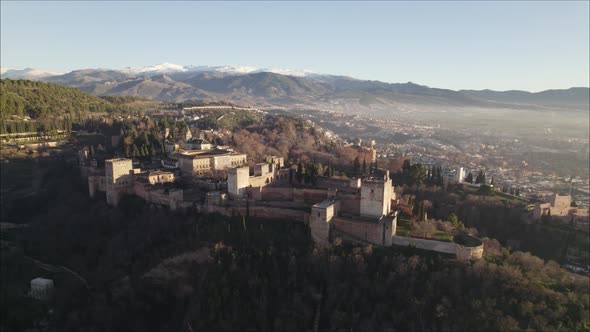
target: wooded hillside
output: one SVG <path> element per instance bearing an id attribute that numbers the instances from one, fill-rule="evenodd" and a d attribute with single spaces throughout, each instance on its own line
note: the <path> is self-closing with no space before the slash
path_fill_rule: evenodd
<path id="1" fill-rule="evenodd" d="M 73 88 L 66 87 L 55 84 L 37 82 L 26 80 L 18 80 L 2 79 L 0 82 L 0 106 L 2 119 L 6 119 L 12 115 L 23 116 L 28 116 L 32 118 L 42 118 L 60 116 L 67 114 L 76 115 L 90 112 L 94 113 L 120 111 L 124 110 L 126 106 L 120 105 L 116 105 L 102 98 L 97 97 Z"/>

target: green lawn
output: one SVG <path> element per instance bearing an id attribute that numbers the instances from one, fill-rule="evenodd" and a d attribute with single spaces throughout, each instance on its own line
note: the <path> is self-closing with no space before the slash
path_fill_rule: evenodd
<path id="1" fill-rule="evenodd" d="M 398 218 L 397 224 L 396 235 L 400 236 L 411 237 L 412 221 L 405 217 L 401 218 Z M 435 240 L 447 242 L 453 242 L 453 234 L 442 232 L 444 231 L 437 230 L 434 235 L 433 239 Z"/>

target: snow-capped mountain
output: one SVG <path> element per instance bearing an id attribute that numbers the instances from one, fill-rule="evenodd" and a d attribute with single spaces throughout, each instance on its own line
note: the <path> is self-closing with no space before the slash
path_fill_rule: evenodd
<path id="1" fill-rule="evenodd" d="M 166 73 L 189 72 L 216 72 L 232 74 L 246 74 L 262 72 L 270 72 L 285 75 L 302 77 L 314 73 L 309 70 L 305 70 L 273 68 L 259 68 L 251 66 L 214 65 L 196 66 L 191 65 L 185 66 L 168 63 L 162 63 L 164 64 L 142 67 L 128 67 L 119 71 L 132 75 L 146 75 Z"/>
<path id="2" fill-rule="evenodd" d="M 42 69 L 29 68 L 21 69 L 17 69 L 4 67 L 0 67 L 0 74 L 1 78 L 20 79 L 29 79 L 34 80 L 43 78 L 51 76 L 60 75 L 64 73 L 50 71 Z"/>
<path id="3" fill-rule="evenodd" d="M 163 63 L 155 65 L 139 67 L 128 67 L 121 69 L 103 69 L 116 71 L 131 76 L 149 76 L 157 74 L 164 74 L 198 72 L 215 72 L 235 75 L 267 72 L 291 76 L 304 77 L 315 73 L 306 69 L 263 68 L 259 68 L 251 66 L 215 65 L 203 65 L 199 66 L 189 65 L 184 66 L 170 63 Z M 1 67 L 1 71 L 2 78 L 21 79 L 39 79 L 51 76 L 60 75 L 64 73 L 32 68 L 20 69 Z"/>
<path id="4" fill-rule="evenodd" d="M 182 72 L 187 71 L 186 66 L 179 65 L 167 63 L 143 67 L 127 67 L 119 71 L 129 74 L 142 74 L 159 73 L 163 73 Z"/>

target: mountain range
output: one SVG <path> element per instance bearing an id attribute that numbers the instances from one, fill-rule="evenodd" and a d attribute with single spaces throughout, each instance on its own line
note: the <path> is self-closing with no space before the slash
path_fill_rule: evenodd
<path id="1" fill-rule="evenodd" d="M 227 101 L 259 107 L 278 107 L 313 108 L 354 111 L 371 110 L 401 110 L 420 107 L 463 107 L 551 109 L 570 109 L 589 110 L 590 88 L 583 87 L 560 90 L 550 90 L 534 93 L 523 91 L 459 90 L 439 89 L 413 83 L 390 83 L 362 80 L 344 76 L 317 74 L 307 70 L 263 69 L 252 67 L 226 66 L 183 66 L 166 63 L 158 65 L 117 70 L 107 69 L 82 69 L 60 74 L 35 69 L 15 70 L 2 69 L 2 78 L 21 79 L 33 79 L 77 88 L 96 95 L 110 95 L 133 96 L 173 102 L 192 101 Z"/>

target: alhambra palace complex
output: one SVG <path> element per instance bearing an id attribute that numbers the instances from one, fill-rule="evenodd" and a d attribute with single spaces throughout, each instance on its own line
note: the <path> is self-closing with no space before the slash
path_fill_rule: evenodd
<path id="1" fill-rule="evenodd" d="M 381 246 L 413 246 L 417 248 L 451 254 L 461 260 L 480 259 L 483 255 L 483 246 L 480 240 L 466 235 L 453 242 L 447 242 L 396 235 L 397 216 L 396 207 L 398 203 L 388 171 L 376 171 L 382 175 L 362 178 L 346 179 L 331 177 L 319 177 L 313 187 L 292 185 L 296 167 L 285 168 L 284 159 L 276 156 L 266 156 L 265 161 L 250 168 L 247 162 L 247 155 L 239 153 L 226 146 L 214 146 L 203 139 L 194 139 L 187 137 L 182 150 L 177 144 L 166 144 L 168 156 L 157 169 L 143 170 L 133 164 L 132 159 L 107 159 L 102 163 L 88 157 L 88 149 L 80 149 L 79 156 L 82 173 L 88 177 L 89 195 L 94 198 L 99 192 L 105 192 L 107 204 L 116 206 L 124 195 L 135 195 L 151 203 L 167 206 L 172 210 L 192 208 L 200 213 L 218 213 L 228 216 L 251 216 L 275 218 L 287 218 L 304 221 L 310 227 L 312 239 L 318 246 L 337 238 L 348 242 Z M 588 212 L 570 206 L 569 196 L 552 195 L 545 203 L 536 203 L 532 216 L 537 218 L 547 215 L 564 218 L 585 219 Z M 355 147 L 365 161 L 368 155 L 374 162 L 374 147 Z M 228 177 L 226 181 L 211 181 L 204 177 L 212 175 L 219 180 Z"/>

